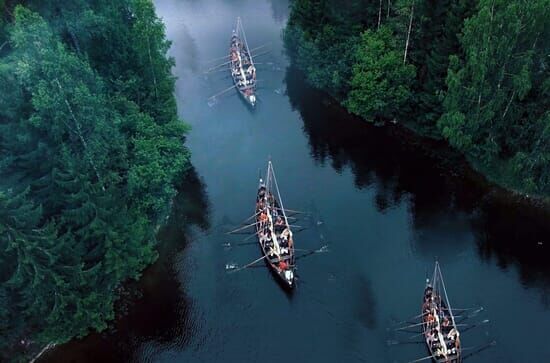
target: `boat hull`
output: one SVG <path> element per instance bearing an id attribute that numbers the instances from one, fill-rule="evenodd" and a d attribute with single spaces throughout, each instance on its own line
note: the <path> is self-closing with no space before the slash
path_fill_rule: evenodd
<path id="1" fill-rule="evenodd" d="M 294 251 L 289 224 L 276 224 L 272 221 L 276 219 L 281 221 L 280 211 L 281 209 L 280 205 L 270 192 L 266 189 L 261 179 L 256 198 L 255 230 L 258 243 L 265 262 L 279 284 L 287 290 L 291 290 L 295 287 L 294 264 Z"/>
<path id="2" fill-rule="evenodd" d="M 233 81 L 235 87 L 247 104 L 254 108 L 257 102 L 256 95 L 256 72 L 251 55 L 244 41 L 240 38 L 238 34 L 234 32 L 230 41 L 229 62 L 230 66 L 229 68 Z"/>
<path id="3" fill-rule="evenodd" d="M 432 330 L 429 325 L 424 318 L 426 318 L 424 309 L 424 297 L 423 302 L 421 305 L 421 311 L 423 322 L 422 327 L 423 337 L 426 343 L 426 346 L 432 358 L 432 362 L 443 363 L 461 363 L 462 361 L 461 352 L 459 348 L 457 356 L 446 358 L 437 358 L 437 354 L 428 340 L 427 335 L 428 337 L 428 329 Z M 429 284 L 427 284 L 424 291 L 424 296 L 425 297 L 429 289 L 433 287 Z M 441 305 L 443 308 L 447 308 L 444 302 L 442 300 Z"/>

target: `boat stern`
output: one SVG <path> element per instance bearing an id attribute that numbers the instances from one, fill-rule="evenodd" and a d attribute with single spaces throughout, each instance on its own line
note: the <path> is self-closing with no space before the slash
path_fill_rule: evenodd
<path id="1" fill-rule="evenodd" d="M 286 270 L 283 270 L 281 274 L 283 278 L 289 287 L 292 288 L 294 285 L 294 272 L 290 269 Z"/>
<path id="2" fill-rule="evenodd" d="M 254 94 L 250 94 L 252 95 L 247 96 L 247 99 L 250 104 L 254 107 L 257 101 L 256 96 Z"/>

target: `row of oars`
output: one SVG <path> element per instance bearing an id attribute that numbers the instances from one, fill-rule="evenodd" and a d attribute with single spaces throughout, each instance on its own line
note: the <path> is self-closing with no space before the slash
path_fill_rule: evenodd
<path id="1" fill-rule="evenodd" d="M 419 332 L 416 330 L 410 330 L 411 328 L 415 328 L 423 325 L 425 322 L 417 322 L 417 319 L 422 319 L 428 313 L 422 313 L 411 318 L 394 324 L 394 331 L 399 332 L 417 333 L 414 335 L 409 337 L 407 341 L 389 340 L 387 345 L 399 345 L 422 344 L 426 344 L 425 340 L 415 341 L 410 340 L 423 336 L 424 332 Z M 460 312 L 460 315 L 456 315 L 455 318 L 459 318 L 456 327 L 466 327 L 466 329 L 462 329 L 461 332 L 462 333 L 490 322 L 487 318 L 479 322 L 471 324 L 462 323 L 466 320 L 476 316 L 479 313 L 485 309 L 482 307 L 471 307 L 473 308 L 453 309 L 454 312 Z M 478 353 L 492 346 L 496 345 L 495 340 L 478 346 L 462 348 L 461 351 L 474 351 L 465 356 L 462 356 L 462 360 L 468 357 Z M 414 360 L 406 363 L 415 363 L 433 359 L 432 355 Z M 400 326 L 400 325 L 408 324 L 404 326 Z"/>
<path id="2" fill-rule="evenodd" d="M 496 341 L 493 340 L 493 341 L 483 344 L 477 346 L 469 347 L 462 348 L 461 351 L 473 351 L 466 355 L 462 356 L 461 360 L 463 361 L 468 358 L 485 350 L 496 345 Z M 433 355 L 431 355 L 411 361 L 407 362 L 408 363 L 417 363 L 419 362 L 433 359 Z"/>
<path id="3" fill-rule="evenodd" d="M 219 97 L 236 88 L 236 84 L 229 87 L 209 97 L 208 100 L 209 104 L 214 104 Z M 217 65 L 210 67 L 202 73 L 207 74 L 223 71 L 226 69 L 219 69 L 225 66 L 229 66 L 231 59 Z M 262 52 L 258 54 L 251 54 L 254 52 L 266 47 L 272 43 L 267 43 L 250 50 L 250 54 L 255 58 L 268 54 L 270 52 L 269 50 Z M 226 54 L 226 56 L 220 57 L 207 62 L 208 63 L 213 63 L 211 62 L 227 59 L 231 56 Z M 260 64 L 259 62 L 254 64 Z"/>
<path id="4" fill-rule="evenodd" d="M 256 242 L 249 242 L 250 239 L 258 235 L 259 231 L 249 232 L 243 232 L 250 228 L 257 226 L 260 222 L 248 223 L 252 219 L 257 217 L 262 212 L 257 212 L 243 221 L 243 225 L 228 232 L 225 234 L 250 234 L 246 238 L 236 243 L 232 243 L 228 242 L 223 244 L 223 247 L 230 248 L 236 246 L 253 245 L 258 243 Z M 257 266 L 255 265 L 263 260 L 268 256 L 263 256 L 242 266 L 235 264 L 226 264 L 226 269 L 231 273 Z M 324 245 L 318 249 L 305 249 L 295 248 L 294 251 L 304 253 L 299 256 L 295 256 L 295 260 L 317 253 L 324 253 L 329 252 L 328 245 Z M 289 209 L 284 210 L 288 220 L 297 220 L 297 218 L 292 215 L 301 214 L 307 215 L 307 213 L 301 211 Z M 290 224 L 290 227 L 301 228 L 301 230 L 293 232 L 298 232 L 305 229 L 303 226 Z M 280 211 L 283 210 L 280 208 L 274 208 Z"/>
<path id="5" fill-rule="evenodd" d="M 213 72 L 222 67 L 228 65 L 233 61 L 229 60 L 214 66 L 213 66 L 209 68 L 202 73 L 207 74 L 208 74 Z M 251 56 L 255 57 L 256 58 L 267 54 L 271 51 L 265 51 Z M 267 44 L 253 49 L 251 52 L 255 51 L 264 47 L 268 45 Z M 222 58 L 225 59 L 229 58 L 229 55 L 226 56 Z"/>

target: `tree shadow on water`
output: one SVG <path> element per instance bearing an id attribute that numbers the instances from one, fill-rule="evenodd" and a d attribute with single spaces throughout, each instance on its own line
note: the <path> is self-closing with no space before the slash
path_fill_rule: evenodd
<path id="1" fill-rule="evenodd" d="M 506 269 L 511 263 L 518 267 L 521 283 L 526 286 L 540 288 L 542 295 L 542 304 L 548 307 L 550 299 L 550 266 L 547 262 L 550 255 L 550 208 L 529 201 L 492 185 L 469 167 L 464 157 L 449 148 L 445 142 L 423 138 L 399 125 L 387 124 L 380 127 L 351 115 L 327 94 L 308 86 L 301 72 L 291 66 L 287 69 L 285 78 L 287 93 L 292 108 L 300 113 L 303 123 L 303 130 L 308 140 L 311 154 L 318 165 L 329 165 L 339 173 L 348 168 L 353 173 L 355 186 L 359 189 L 369 188 L 374 191 L 373 206 L 380 213 L 385 213 L 396 206 L 405 206 L 408 210 L 412 231 L 412 249 L 422 258 L 431 263 L 436 256 L 442 259 L 454 259 L 475 244 L 480 259 Z"/>
<path id="2" fill-rule="evenodd" d="M 157 354 L 169 349 L 185 347 L 193 337 L 197 327 L 192 301 L 186 294 L 175 270 L 176 257 L 187 248 L 189 240 L 187 236 L 190 228 L 195 227 L 205 230 L 209 228 L 208 203 L 205 187 L 194 169 L 191 169 L 178 187 L 178 193 L 174 199 L 170 217 L 158 233 L 159 257 L 155 263 L 144 271 L 140 280 L 129 282 L 121 291 L 121 297 L 116 305 L 117 317 L 107 330 L 101 333 L 93 333 L 82 339 L 77 339 L 46 352 L 37 362 L 43 363 L 48 362 L 86 363 L 91 362 L 124 362 L 150 360 Z"/>

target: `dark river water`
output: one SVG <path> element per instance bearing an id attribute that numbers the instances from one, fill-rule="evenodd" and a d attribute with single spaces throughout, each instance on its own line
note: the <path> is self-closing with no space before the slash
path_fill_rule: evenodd
<path id="1" fill-rule="evenodd" d="M 287 0 L 156 0 L 158 14 L 164 19 L 176 65 L 178 105 L 181 117 L 193 126 L 187 141 L 197 175 L 182 186 L 170 220 L 160 233 L 161 258 L 144 273 L 136 294 L 124 297 L 120 316 L 108 331 L 66 344 L 43 355 L 42 362 L 405 362 L 428 355 L 422 344 L 388 345 L 388 341 L 405 340 L 411 335 L 394 333 L 391 324 L 418 314 L 426 276 L 432 272 L 436 257 L 440 261 L 451 303 L 455 309 L 481 305 L 485 310 L 468 322 L 491 321 L 461 334 L 464 348 L 496 340 L 496 346 L 470 358 L 466 362 L 550 362 L 549 330 L 550 324 L 550 222 L 548 215 L 487 185 L 442 145 L 419 140 L 395 125 L 376 127 L 351 117 L 324 95 L 306 86 L 300 73 L 290 68 L 281 37 L 289 13 Z M 308 228 L 295 236 L 297 248 L 315 249 L 328 244 L 330 252 L 312 255 L 298 260 L 299 285 L 292 295 L 286 294 L 263 266 L 230 274 L 224 269 L 227 263 L 245 264 L 260 256 L 256 245 L 225 248 L 224 243 L 236 243 L 247 236 L 228 236 L 224 232 L 239 224 L 253 212 L 259 170 L 265 170 L 269 157 L 273 162 L 286 207 L 310 213 L 296 223 Z M 227 71 L 206 76 L 201 72 L 209 66 L 208 60 L 226 55 L 231 30 L 238 16 L 242 17 L 250 48 L 270 42 L 270 54 L 257 58 L 260 102 L 252 112 L 234 91 L 209 106 L 208 97 L 232 85 Z"/>

